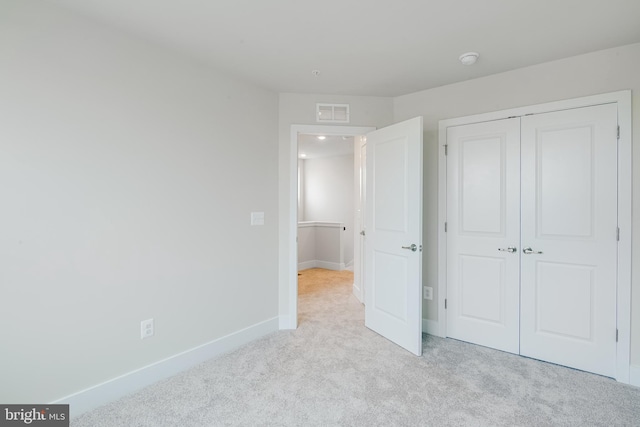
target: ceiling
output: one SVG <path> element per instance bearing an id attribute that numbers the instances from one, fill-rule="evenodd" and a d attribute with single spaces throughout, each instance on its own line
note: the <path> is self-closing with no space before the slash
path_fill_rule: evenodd
<path id="1" fill-rule="evenodd" d="M 317 137 L 321 135 L 300 134 L 298 137 L 298 157 L 302 159 L 314 159 L 326 157 L 349 155 L 353 155 L 354 151 L 354 138 L 347 136 L 338 136 L 328 135 L 322 140 Z"/>
<path id="2" fill-rule="evenodd" d="M 640 0 L 320 0 L 316 1 L 294 0 L 45 0 L 51 3 L 61 5 L 184 53 L 212 65 L 221 71 L 277 92 L 386 96 L 396 96 L 518 68 L 607 48 L 640 42 Z M 474 66 L 462 66 L 457 57 L 468 51 L 479 51 L 480 58 Z M 316 77 L 312 70 L 320 70 Z"/>

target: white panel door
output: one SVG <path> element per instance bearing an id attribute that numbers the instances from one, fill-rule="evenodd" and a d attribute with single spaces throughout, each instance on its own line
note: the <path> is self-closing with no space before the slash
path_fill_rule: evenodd
<path id="1" fill-rule="evenodd" d="M 518 353 L 519 318 L 520 148 L 520 118 L 502 120 L 447 128 L 447 336 L 513 353 Z"/>
<path id="2" fill-rule="evenodd" d="M 367 135 L 366 170 L 366 205 L 365 222 L 366 226 L 365 253 L 365 326 L 417 355 L 422 355 L 422 297 L 421 293 L 422 245 L 422 116 L 372 132 Z"/>
<path id="3" fill-rule="evenodd" d="M 608 376 L 615 376 L 616 344 L 617 188 L 617 107 L 614 103 L 597 106 L 522 117 L 522 220 L 521 345 L 521 354 L 527 356 Z"/>

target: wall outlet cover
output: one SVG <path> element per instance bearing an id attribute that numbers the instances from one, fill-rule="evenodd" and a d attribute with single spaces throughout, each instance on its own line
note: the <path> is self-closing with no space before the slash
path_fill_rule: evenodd
<path id="1" fill-rule="evenodd" d="M 143 320 L 140 325 L 141 339 L 151 338 L 154 334 L 154 320 L 153 318 L 151 319 Z"/>

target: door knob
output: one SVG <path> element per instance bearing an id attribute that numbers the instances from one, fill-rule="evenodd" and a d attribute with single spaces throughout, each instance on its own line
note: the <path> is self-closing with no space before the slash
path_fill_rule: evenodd
<path id="1" fill-rule="evenodd" d="M 544 252 L 540 251 L 534 251 L 531 247 L 527 247 L 523 249 L 523 253 L 526 254 L 541 254 Z"/>
<path id="2" fill-rule="evenodd" d="M 410 250 L 414 252 L 417 251 L 417 247 L 418 248 L 416 244 L 412 244 L 411 246 L 402 246 L 402 249 L 406 249 Z"/>
<path id="3" fill-rule="evenodd" d="M 511 253 L 513 253 L 517 251 L 517 248 L 515 247 L 509 247 L 507 248 L 498 248 L 499 251 L 503 251 Z"/>
<path id="4" fill-rule="evenodd" d="M 363 229 L 360 233 L 360 235 L 365 236 L 365 232 Z"/>

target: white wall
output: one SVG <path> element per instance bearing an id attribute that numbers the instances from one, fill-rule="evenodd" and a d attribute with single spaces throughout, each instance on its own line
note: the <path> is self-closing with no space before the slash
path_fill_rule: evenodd
<path id="1" fill-rule="evenodd" d="M 420 115 L 424 116 L 424 236 L 425 252 L 423 277 L 425 285 L 433 286 L 437 292 L 437 218 L 438 120 L 554 101 L 628 89 L 633 89 L 634 165 L 634 169 L 640 167 L 640 95 L 640 44 L 626 46 L 578 56 L 424 91 L 395 98 L 394 103 L 395 122 Z M 640 366 L 640 214 L 640 173 L 636 173 L 634 179 L 633 259 L 632 322 L 632 348 L 631 363 Z M 431 320 L 437 319 L 437 294 L 432 301 L 424 301 L 425 317 Z"/>
<path id="2" fill-rule="evenodd" d="M 333 270 L 344 270 L 345 268 L 343 249 L 344 224 L 337 222 L 306 221 L 298 223 L 298 270 L 302 270 L 310 268 L 323 268 Z"/>
<path id="3" fill-rule="evenodd" d="M 346 229 L 342 231 L 343 237 L 344 263 L 349 264 L 353 262 L 354 248 L 354 217 L 355 213 L 354 192 L 354 154 L 307 159 L 303 160 L 304 166 L 304 216 L 303 221 L 326 221 L 343 223 Z"/>
<path id="4" fill-rule="evenodd" d="M 384 97 L 373 97 L 307 94 L 281 93 L 279 98 L 279 209 L 281 213 L 279 220 L 279 312 L 282 317 L 289 317 L 289 292 L 291 279 L 289 273 L 291 256 L 289 247 L 290 237 L 289 223 L 297 219 L 289 217 L 290 205 L 290 193 L 291 189 L 290 170 L 291 147 L 290 134 L 292 125 L 317 125 L 315 117 L 316 103 L 345 103 L 350 104 L 350 114 L 351 120 L 348 126 L 366 126 L 383 127 L 393 123 L 393 99 Z M 289 324 L 286 320 L 283 324 Z"/>
<path id="5" fill-rule="evenodd" d="M 308 264 L 312 264 L 315 266 L 317 257 L 316 254 L 316 243 L 315 235 L 316 231 L 314 226 L 307 226 L 305 224 L 301 226 L 299 222 L 298 229 L 298 246 L 298 255 L 297 259 L 298 263 L 298 270 L 306 269 Z"/>
<path id="6" fill-rule="evenodd" d="M 0 6 L 0 238 L 0 403 L 49 402 L 269 319 L 278 316 L 278 193 L 277 95 L 220 74 L 182 56 L 36 0 L 3 0 Z M 140 320 L 154 317 L 156 337 L 140 341 Z M 265 211 L 265 226 L 249 226 L 250 211 Z"/>

